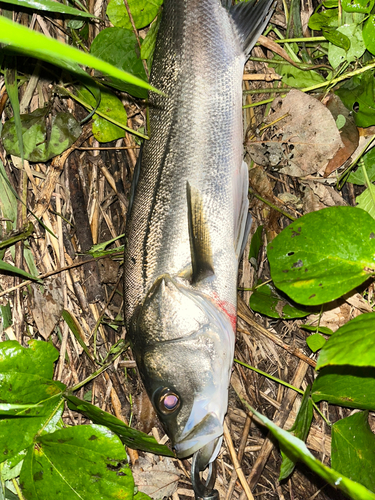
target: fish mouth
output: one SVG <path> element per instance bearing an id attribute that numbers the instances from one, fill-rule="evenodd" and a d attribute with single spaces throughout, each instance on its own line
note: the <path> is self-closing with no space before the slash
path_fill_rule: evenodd
<path id="1" fill-rule="evenodd" d="M 223 434 L 223 425 L 215 413 L 211 412 L 206 415 L 200 422 L 187 432 L 182 434 L 173 447 L 178 458 L 186 458 L 201 450 L 199 464 L 200 470 L 203 470 L 209 463 L 215 459 L 219 451 L 221 443 L 221 439 L 219 439 Z"/>

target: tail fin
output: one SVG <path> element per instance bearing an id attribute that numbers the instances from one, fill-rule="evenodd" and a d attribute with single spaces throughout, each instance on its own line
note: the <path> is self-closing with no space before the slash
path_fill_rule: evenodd
<path id="1" fill-rule="evenodd" d="M 248 56 L 250 52 L 268 23 L 273 13 L 276 4 L 275 0 L 259 0 L 256 4 L 254 0 L 249 0 L 251 1 L 237 3 L 236 5 L 229 7 L 229 13 L 233 20 L 237 28 L 238 34 L 243 46 L 244 53 Z M 223 5 L 227 7 L 230 1 L 226 0 L 222 0 Z"/>

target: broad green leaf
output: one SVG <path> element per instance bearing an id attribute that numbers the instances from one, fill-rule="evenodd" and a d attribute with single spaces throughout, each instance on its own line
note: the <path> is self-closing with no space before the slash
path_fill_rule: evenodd
<path id="1" fill-rule="evenodd" d="M 128 5 L 135 25 L 138 30 L 150 24 L 153 19 L 155 18 L 160 7 L 164 0 L 128 0 Z M 133 29 L 125 6 L 123 0 L 111 0 L 108 5 L 106 12 L 110 20 L 115 27 L 125 28 L 129 30 Z"/>
<path id="2" fill-rule="evenodd" d="M 279 66 L 277 72 L 282 76 L 282 80 L 286 85 L 291 86 L 295 88 L 302 88 L 312 86 L 324 82 L 325 80 L 320 74 L 315 71 L 304 71 L 290 65 L 283 65 Z"/>
<path id="3" fill-rule="evenodd" d="M 322 31 L 325 38 L 331 43 L 337 46 L 342 48 L 343 50 L 347 51 L 350 49 L 351 43 L 349 38 L 344 34 L 340 32 L 340 30 L 332 28 L 323 28 Z"/>
<path id="4" fill-rule="evenodd" d="M 312 397 L 315 402 L 326 401 L 332 404 L 353 408 L 375 410 L 375 369 L 371 367 L 360 367 L 344 365 L 342 366 L 329 366 L 320 370 L 319 374 L 314 382 L 312 390 Z"/>
<path id="5" fill-rule="evenodd" d="M 338 8 L 334 9 L 330 9 L 323 11 L 318 12 L 313 14 L 310 18 L 308 24 L 309 28 L 313 30 L 319 31 L 323 28 L 336 28 L 338 25 Z"/>
<path id="6" fill-rule="evenodd" d="M 370 428 L 368 421 L 368 411 L 356 413 L 333 424 L 332 429 L 331 461 L 332 467 L 354 481 L 362 484 L 371 491 L 375 491 L 375 437 Z"/>
<path id="7" fill-rule="evenodd" d="M 262 238 L 263 229 L 263 225 L 260 225 L 256 230 L 251 240 L 250 248 L 249 253 L 248 259 L 253 266 L 256 267 L 257 263 L 257 261 L 260 249 L 263 243 Z"/>
<path id="8" fill-rule="evenodd" d="M 31 57 L 35 57 L 64 68 L 78 73 L 82 76 L 83 71 L 79 67 L 74 65 L 80 64 L 89 66 L 109 76 L 142 88 L 152 90 L 159 93 L 159 91 L 148 84 L 145 80 L 124 71 L 105 61 L 86 53 L 82 52 L 75 48 L 43 35 L 11 21 L 0 15 L 0 42 L 10 45 L 12 49 L 16 50 Z"/>
<path id="9" fill-rule="evenodd" d="M 273 318 L 280 318 L 284 319 L 299 318 L 308 316 L 311 312 L 299 309 L 289 304 L 286 300 L 281 298 L 272 288 L 270 284 L 266 284 L 258 287 L 252 294 L 250 298 L 250 306 L 252 310 Z"/>
<path id="10" fill-rule="evenodd" d="M 33 10 L 49 12 L 53 12 L 70 15 L 70 16 L 85 17 L 96 17 L 91 14 L 71 7 L 68 5 L 51 0 L 43 0 L 39 1 L 35 0 L 2 0 L 2 3 L 15 5 L 21 8 L 29 8 Z"/>
<path id="11" fill-rule="evenodd" d="M 99 33 L 92 43 L 90 50 L 93 55 L 121 69 L 125 69 L 139 79 L 144 80 L 146 85 L 147 79 L 141 58 L 137 54 L 139 50 L 135 35 L 129 30 L 122 28 L 106 28 Z M 147 98 L 147 93 L 144 89 L 124 83 L 118 79 L 110 78 L 107 82 L 112 86 L 120 90 L 125 91 L 136 97 L 143 98 Z"/>
<path id="12" fill-rule="evenodd" d="M 369 71 L 353 77 L 347 81 L 337 90 L 335 92 L 341 99 L 344 104 L 352 113 L 355 119 L 356 125 L 360 127 L 369 127 L 375 124 L 375 96 L 374 77 L 373 72 Z"/>
<path id="13" fill-rule="evenodd" d="M 330 44 L 328 51 L 328 59 L 331 65 L 335 70 L 342 62 L 346 61 L 349 63 L 353 62 L 362 56 L 366 49 L 363 38 L 361 26 L 354 24 L 346 24 L 337 28 L 337 31 L 350 39 L 350 48 L 347 50 L 336 45 Z"/>
<path id="14" fill-rule="evenodd" d="M 370 15 L 368 19 L 365 23 L 363 27 L 362 33 L 364 41 L 366 48 L 371 54 L 375 55 L 375 15 Z"/>
<path id="15" fill-rule="evenodd" d="M 370 13 L 374 5 L 374 0 L 342 0 L 341 5 L 342 5 L 342 9 L 346 12 L 351 12 L 366 13 L 364 14 Z"/>
<path id="16" fill-rule="evenodd" d="M 149 63 L 152 62 L 156 41 L 157 35 L 159 28 L 161 20 L 161 15 L 160 13 L 152 24 L 142 44 L 141 49 L 141 58 L 149 61 Z"/>
<path id="17" fill-rule="evenodd" d="M 333 332 L 330 328 L 322 326 L 306 325 L 300 325 L 300 328 L 305 330 L 323 334 L 326 335 L 331 335 L 334 333 Z"/>
<path id="18" fill-rule="evenodd" d="M 15 417 L 14 412 L 10 407 L 10 418 L 0 418 L 0 448 L 2 452 L 0 462 L 8 459 L 32 444 L 37 434 L 54 430 L 62 414 L 64 402 L 62 396 L 62 392 L 66 387 L 62 384 L 52 380 L 54 361 L 58 358 L 58 353 L 52 345 L 41 341 L 31 341 L 28 349 L 21 346 L 16 341 L 7 341 L 0 344 L 0 400 L 4 403 L 25 405 L 29 408 L 18 410 Z"/>
<path id="19" fill-rule="evenodd" d="M 305 463 L 308 467 L 322 478 L 329 484 L 344 492 L 354 500 L 375 500 L 375 494 L 360 484 L 351 480 L 333 469 L 326 466 L 313 456 L 306 446 L 304 442 L 283 429 L 280 428 L 266 417 L 256 411 L 249 405 L 245 402 L 246 405 L 255 415 L 268 429 L 279 442 L 281 447 L 286 455 L 293 459 L 297 459 Z"/>
<path id="20" fill-rule="evenodd" d="M 21 115 L 22 133 L 25 159 L 35 162 L 45 162 L 54 157 L 60 154 L 71 146 L 81 134 L 81 128 L 71 113 L 63 112 L 58 112 L 51 117 L 50 124 L 47 131 L 46 121 L 48 113 L 48 108 L 40 108 L 29 114 Z M 12 118 L 4 124 L 1 136 L 3 140 L 4 146 L 8 153 L 20 157 L 21 154 L 14 119 Z"/>
<path id="21" fill-rule="evenodd" d="M 320 349 L 325 345 L 326 341 L 326 339 L 319 334 L 317 333 L 306 338 L 306 342 L 309 348 L 314 352 L 318 351 Z"/>
<path id="22" fill-rule="evenodd" d="M 276 287 L 283 291 L 297 303 L 307 305 L 319 305 L 336 299 L 364 282 L 374 273 L 375 265 L 375 221 L 368 213 L 355 207 L 331 207 L 315 212 L 306 214 L 283 230 L 268 246 L 268 256 L 271 268 L 271 276 Z"/>
<path id="23" fill-rule="evenodd" d="M 134 481 L 127 460 L 126 452 L 119 438 L 105 427 L 94 425 L 82 425 L 59 430 L 51 434 L 40 436 L 29 450 L 23 464 L 20 476 L 20 483 L 25 496 L 29 500 L 54 499 L 84 500 L 105 499 L 115 499 L 132 500 L 134 491 Z"/>
<path id="24" fill-rule="evenodd" d="M 295 421 L 291 429 L 287 431 L 303 441 L 306 441 L 310 428 L 313 416 L 313 410 L 312 401 L 310 397 L 311 390 L 311 386 L 308 386 L 303 396 L 301 404 Z M 291 474 L 294 469 L 296 462 L 295 458 L 290 458 L 282 452 L 282 463 L 280 469 L 279 481 L 286 479 Z"/>
<path id="25" fill-rule="evenodd" d="M 336 331 L 330 338 L 321 351 L 318 359 L 316 369 L 319 369 L 325 366 L 330 365 L 375 366 L 375 313 L 367 313 L 359 316 L 351 320 Z"/>
<path id="26" fill-rule="evenodd" d="M 38 281 L 40 281 L 37 276 L 33 276 L 26 272 L 16 267 L 1 260 L 0 261 L 0 275 L 2 270 L 3 271 L 12 275 L 18 275 L 24 278 L 33 280 Z"/>
<path id="27" fill-rule="evenodd" d="M 69 407 L 73 410 L 82 413 L 88 418 L 97 424 L 104 425 L 119 436 L 125 445 L 131 448 L 169 456 L 174 456 L 168 447 L 158 444 L 154 438 L 147 435 L 128 426 L 123 422 L 112 415 L 103 411 L 99 408 L 72 395 L 66 395 Z"/>
<path id="28" fill-rule="evenodd" d="M 375 182 L 375 147 L 374 147 L 367 152 L 366 152 L 362 158 L 362 160 L 365 166 L 368 178 L 371 182 Z M 364 175 L 363 169 L 360 165 L 355 172 L 351 172 L 347 180 L 349 182 L 359 185 L 365 185 L 366 181 Z"/>
<path id="29" fill-rule="evenodd" d="M 122 122 L 126 127 L 127 121 L 127 113 L 121 101 L 111 92 L 104 88 L 101 91 L 101 98 L 99 106 L 97 110 L 112 118 L 118 122 Z M 94 136 L 99 142 L 109 142 L 124 137 L 125 131 L 97 114 L 93 114 L 93 124 L 92 128 Z M 94 108 L 96 107 L 95 97 L 85 88 L 83 86 L 79 91 L 79 97 L 81 97 Z"/>
<path id="30" fill-rule="evenodd" d="M 367 212 L 375 219 L 375 187 L 371 182 L 370 185 L 357 197 L 356 198 L 356 202 L 359 204 L 355 207 L 365 210 Z"/>

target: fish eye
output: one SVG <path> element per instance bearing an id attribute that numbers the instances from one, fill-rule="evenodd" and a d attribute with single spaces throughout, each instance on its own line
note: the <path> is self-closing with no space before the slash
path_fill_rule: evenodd
<path id="1" fill-rule="evenodd" d="M 165 414 L 169 414 L 175 412 L 179 408 L 180 404 L 180 399 L 178 395 L 168 388 L 164 388 L 160 393 L 158 400 L 158 406 L 160 411 Z"/>

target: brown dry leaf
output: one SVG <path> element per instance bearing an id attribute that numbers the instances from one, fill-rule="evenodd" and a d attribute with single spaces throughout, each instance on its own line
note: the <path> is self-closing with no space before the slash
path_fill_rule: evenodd
<path id="1" fill-rule="evenodd" d="M 49 280 L 44 280 L 44 291 L 42 294 L 40 285 L 35 284 L 31 284 L 32 295 L 30 295 L 30 306 L 35 323 L 41 336 L 46 340 L 48 339 L 55 327 L 61 316 L 61 312 L 63 308 L 63 298 L 61 288 L 61 283 L 59 279 L 54 278 Z"/>
<path id="2" fill-rule="evenodd" d="M 346 206 L 347 204 L 340 194 L 334 188 L 330 187 L 318 182 L 310 181 L 304 181 L 305 191 L 303 201 L 303 207 L 304 213 L 308 213 L 324 208 L 334 206 Z"/>
<path id="3" fill-rule="evenodd" d="M 365 312 L 371 312 L 372 310 L 368 303 L 363 298 L 359 293 L 353 295 L 349 295 L 344 299 L 347 301 L 341 303 L 336 307 L 327 311 L 324 311 L 320 319 L 318 314 L 311 315 L 307 317 L 307 324 L 318 325 L 327 327 L 335 332 L 340 327 L 347 323 L 349 320 L 354 318 Z"/>
<path id="4" fill-rule="evenodd" d="M 250 155 L 255 162 L 264 166 L 282 167 L 280 171 L 285 174 L 298 177 L 302 177 L 325 169 L 329 162 L 343 145 L 335 120 L 329 110 L 317 99 L 298 90 L 294 89 L 284 98 L 278 98 L 273 101 L 271 114 L 267 117 L 267 123 L 274 123 L 267 132 L 264 140 L 257 139 L 247 144 Z"/>
<path id="5" fill-rule="evenodd" d="M 340 130 L 341 139 L 343 143 L 343 147 L 339 149 L 335 156 L 330 160 L 325 170 L 324 177 L 326 177 L 338 168 L 342 166 L 346 160 L 348 160 L 358 147 L 359 141 L 359 133 L 354 120 L 349 111 L 343 104 L 339 97 L 334 94 L 330 94 L 324 103 L 332 114 L 336 121 L 339 115 L 341 115 L 345 118 L 345 124 Z"/>
<path id="6" fill-rule="evenodd" d="M 167 497 L 171 497 L 177 490 L 178 482 L 180 478 L 180 472 L 173 463 L 172 459 L 166 457 L 160 458 L 146 452 L 145 457 L 140 457 L 136 464 L 134 465 L 132 470 L 135 483 L 140 491 L 147 494 L 152 498 L 158 500 Z"/>

